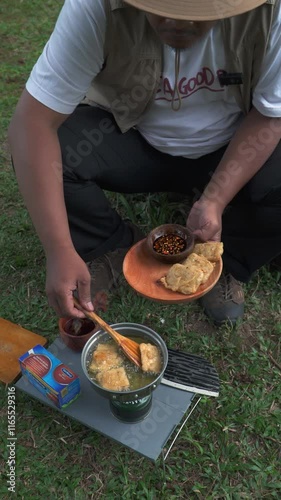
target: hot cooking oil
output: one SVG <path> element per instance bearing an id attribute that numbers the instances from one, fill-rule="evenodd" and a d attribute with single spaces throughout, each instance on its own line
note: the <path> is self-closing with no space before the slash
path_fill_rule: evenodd
<path id="1" fill-rule="evenodd" d="M 122 350 L 118 347 L 113 339 L 107 339 L 109 340 L 99 343 L 101 344 L 112 345 L 116 345 L 116 351 L 122 358 L 122 363 L 120 366 L 124 367 L 130 384 L 128 391 L 136 390 L 146 386 L 152 383 L 159 374 L 144 372 L 138 367 L 129 360 L 124 354 Z M 100 385 L 96 377 L 98 371 L 96 372 L 88 371 L 90 377 L 96 384 Z M 130 338 L 139 344 L 146 342 L 142 337 L 130 337 Z M 89 357 L 91 361 L 95 349 L 94 348 Z M 87 365 L 89 368 L 90 360 Z"/>

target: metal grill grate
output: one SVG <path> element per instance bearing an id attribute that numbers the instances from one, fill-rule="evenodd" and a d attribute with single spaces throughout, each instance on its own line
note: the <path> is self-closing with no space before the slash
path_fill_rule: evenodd
<path id="1" fill-rule="evenodd" d="M 186 353 L 168 348 L 168 363 L 161 383 L 173 387 L 187 391 L 216 397 L 219 395 L 219 390 L 220 384 L 218 375 L 216 369 L 205 359 L 197 355 Z"/>

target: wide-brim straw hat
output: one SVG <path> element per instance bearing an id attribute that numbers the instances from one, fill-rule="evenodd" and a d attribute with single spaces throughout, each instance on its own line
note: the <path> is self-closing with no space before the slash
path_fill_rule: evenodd
<path id="1" fill-rule="evenodd" d="M 214 20 L 221 19 L 238 15 L 254 9 L 267 1 L 265 0 L 125 0 L 125 2 L 141 10 L 164 17 L 174 19 L 199 21 Z"/>

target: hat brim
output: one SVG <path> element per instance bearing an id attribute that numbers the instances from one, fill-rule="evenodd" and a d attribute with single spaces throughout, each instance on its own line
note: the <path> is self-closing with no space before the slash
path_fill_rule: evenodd
<path id="1" fill-rule="evenodd" d="M 254 9 L 267 1 L 265 0 L 182 0 L 178 0 L 173 2 L 173 0 L 125 0 L 125 2 L 141 10 L 163 17 L 174 19 L 199 21 L 214 20 L 226 18 L 238 15 Z"/>

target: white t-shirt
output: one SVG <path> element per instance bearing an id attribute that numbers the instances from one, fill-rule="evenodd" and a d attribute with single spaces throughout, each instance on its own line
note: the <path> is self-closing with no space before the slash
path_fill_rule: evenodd
<path id="1" fill-rule="evenodd" d="M 157 92 L 154 103 L 142 118 L 138 126 L 140 132 L 150 144 L 165 153 L 196 158 L 214 151 L 228 143 L 234 134 L 243 115 L 234 98 L 229 95 L 229 87 L 221 87 L 216 73 L 225 68 L 225 60 L 221 37 L 220 27 L 219 23 L 198 43 L 190 49 L 182 51 L 180 56 L 179 90 L 181 97 L 181 106 L 179 111 L 173 111 L 172 106 L 172 95 L 175 84 L 175 51 L 168 46 L 164 46 L 164 57 L 163 72 L 160 87 Z M 179 101 L 177 97 L 174 104 L 177 105 Z"/>
<path id="2" fill-rule="evenodd" d="M 175 51 L 165 45 L 161 83 L 154 102 L 139 122 L 138 129 L 148 142 L 161 151 L 169 154 L 196 158 L 216 150 L 230 141 L 242 118 L 241 112 L 235 101 L 229 94 L 228 88 L 220 86 L 217 75 L 218 71 L 224 69 L 225 59 L 219 21 L 214 28 L 191 48 L 181 52 L 179 82 L 182 103 L 180 111 L 174 111 L 171 106 L 171 93 L 174 87 L 175 75 L 174 65 Z M 87 92 L 93 79 L 101 70 L 103 63 L 103 48 L 106 26 L 106 17 L 103 0 L 66 0 L 60 14 L 53 32 L 40 57 L 35 65 L 25 87 L 31 95 L 48 107 L 60 113 L 71 114 Z M 266 56 L 264 60 L 260 79 L 254 91 L 253 104 L 258 111 L 269 117 L 281 117 L 281 2 L 277 0 L 277 13 L 272 30 Z"/>

